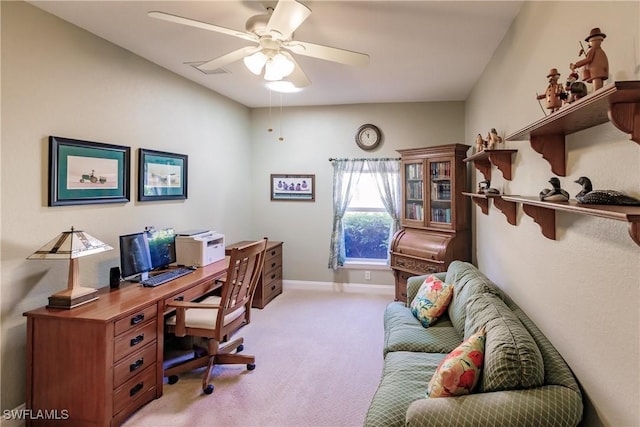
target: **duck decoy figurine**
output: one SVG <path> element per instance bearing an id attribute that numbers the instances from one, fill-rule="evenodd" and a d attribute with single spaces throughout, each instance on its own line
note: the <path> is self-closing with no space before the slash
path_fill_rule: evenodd
<path id="1" fill-rule="evenodd" d="M 489 180 L 485 180 L 478 183 L 478 193 L 481 194 L 500 194 L 500 192 L 498 189 L 490 187 L 490 182 Z"/>
<path id="2" fill-rule="evenodd" d="M 582 190 L 575 197 L 578 203 L 587 204 L 619 205 L 640 205 L 640 200 L 631 196 L 625 194 L 621 192 L 613 190 L 593 190 L 592 181 L 588 178 L 583 176 L 574 181 L 574 182 L 582 185 Z"/>
<path id="3" fill-rule="evenodd" d="M 545 188 L 539 194 L 539 199 L 542 201 L 569 201 L 569 193 L 561 188 L 560 181 L 557 177 L 552 177 L 549 181 L 553 188 L 549 189 Z"/>

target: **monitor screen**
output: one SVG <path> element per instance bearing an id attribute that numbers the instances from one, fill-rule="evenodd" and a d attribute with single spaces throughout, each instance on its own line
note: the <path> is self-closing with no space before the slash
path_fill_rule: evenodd
<path id="1" fill-rule="evenodd" d="M 147 233 L 152 269 L 160 269 L 165 268 L 171 264 L 176 262 L 175 237 L 175 232 L 173 228 L 166 228 L 168 229 L 146 231 Z"/>
<path id="2" fill-rule="evenodd" d="M 140 274 L 144 280 L 148 275 L 148 271 L 152 270 L 152 265 L 149 248 L 147 233 L 142 232 L 120 236 L 120 256 L 122 276 L 124 279 Z"/>

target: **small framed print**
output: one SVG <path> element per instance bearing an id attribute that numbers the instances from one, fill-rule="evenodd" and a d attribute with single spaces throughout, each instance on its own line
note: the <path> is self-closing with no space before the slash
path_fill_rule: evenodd
<path id="1" fill-rule="evenodd" d="M 290 174 L 286 175 L 282 174 L 271 174 L 271 201 L 315 201 L 315 175 L 310 175 Z"/>
<path id="2" fill-rule="evenodd" d="M 139 153 L 138 186 L 138 200 L 143 201 L 166 200 L 176 200 L 187 199 L 188 156 L 186 155 L 151 150 L 140 148 Z"/>
<path id="3" fill-rule="evenodd" d="M 130 147 L 53 136 L 49 136 L 49 149 L 48 206 L 56 206 L 109 203 L 125 203 L 130 201 Z"/>

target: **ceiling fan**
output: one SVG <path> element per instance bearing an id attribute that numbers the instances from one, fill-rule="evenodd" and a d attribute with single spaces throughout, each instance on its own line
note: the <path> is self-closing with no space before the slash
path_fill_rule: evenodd
<path id="1" fill-rule="evenodd" d="M 300 2 L 293 0 L 279 0 L 275 7 L 266 5 L 267 13 L 250 17 L 246 23 L 246 31 L 239 31 L 159 11 L 149 11 L 148 15 L 154 18 L 220 33 L 240 38 L 256 44 L 244 47 L 214 59 L 200 63 L 192 64 L 195 68 L 205 73 L 212 73 L 225 66 L 242 59 L 249 70 L 269 81 L 280 81 L 285 79 L 297 88 L 308 86 L 311 82 L 290 53 L 296 54 L 353 66 L 363 66 L 369 63 L 369 55 L 343 49 L 296 40 L 293 39 L 293 32 L 311 15 L 311 10 Z"/>

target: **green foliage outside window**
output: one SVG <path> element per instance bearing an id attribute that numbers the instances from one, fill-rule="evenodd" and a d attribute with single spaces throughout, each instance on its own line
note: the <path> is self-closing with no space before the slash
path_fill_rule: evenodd
<path id="1" fill-rule="evenodd" d="M 386 259 L 388 254 L 389 236 L 390 229 L 392 222 L 391 218 L 388 214 L 380 212 L 347 212 L 343 220 L 345 239 L 345 246 L 346 258 L 375 259 Z"/>

